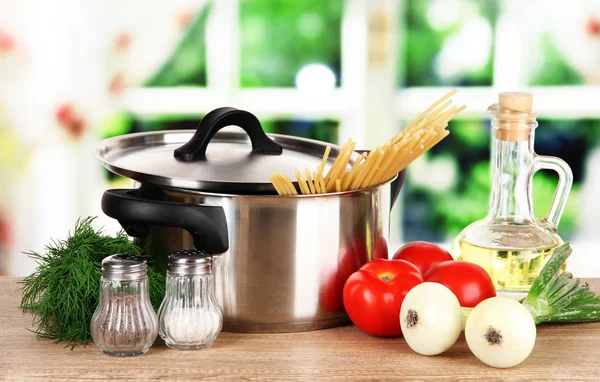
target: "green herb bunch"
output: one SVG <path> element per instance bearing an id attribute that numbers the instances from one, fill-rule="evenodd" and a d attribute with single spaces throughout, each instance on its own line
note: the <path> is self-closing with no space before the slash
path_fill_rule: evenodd
<path id="1" fill-rule="evenodd" d="M 65 343 L 72 348 L 78 345 L 91 343 L 90 322 L 97 305 L 100 291 L 101 263 L 104 258 L 111 255 L 127 253 L 142 256 L 142 250 L 129 240 L 126 234 L 121 231 L 114 237 L 103 234 L 101 230 L 96 230 L 91 226 L 96 217 L 87 217 L 76 222 L 74 233 L 69 235 L 67 239 L 59 241 L 53 240 L 45 247 L 45 253 L 29 252 L 25 253 L 39 263 L 36 271 L 23 280 L 21 307 L 22 311 L 33 313 L 35 331 L 37 338 L 50 339 L 58 343 Z M 155 309 L 159 307 L 165 293 L 165 276 L 150 267 L 148 269 L 150 298 Z"/>

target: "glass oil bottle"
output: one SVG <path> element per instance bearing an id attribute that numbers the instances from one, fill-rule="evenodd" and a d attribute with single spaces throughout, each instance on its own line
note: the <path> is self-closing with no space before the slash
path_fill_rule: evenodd
<path id="1" fill-rule="evenodd" d="M 452 250 L 452 255 L 457 259 L 472 262 L 481 266 L 490 274 L 499 295 L 507 295 L 519 298 L 526 294 L 548 258 L 563 241 L 557 233 L 557 228 L 573 182 L 572 171 L 564 161 L 555 157 L 537 155 L 534 151 L 534 131 L 538 124 L 536 120 L 537 115 L 532 109 L 534 95 L 527 93 L 515 92 L 499 93 L 498 103 L 491 105 L 487 110 L 492 116 L 492 154 L 491 158 L 492 182 L 489 211 L 486 217 L 467 226 L 456 238 Z M 537 219 L 534 214 L 532 196 L 532 179 L 535 172 L 541 169 L 547 169 L 557 172 L 559 179 L 556 193 L 549 212 L 545 218 Z"/>

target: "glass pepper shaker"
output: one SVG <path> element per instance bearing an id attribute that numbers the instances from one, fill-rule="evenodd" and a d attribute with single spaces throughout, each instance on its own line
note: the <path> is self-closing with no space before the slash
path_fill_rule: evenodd
<path id="1" fill-rule="evenodd" d="M 158 329 L 158 318 L 151 304 L 149 296 L 149 289 L 146 263 L 134 255 L 126 254 L 117 254 L 105 258 L 102 262 L 102 275 L 99 302 L 92 318 L 90 326 L 91 332 L 94 342 L 104 353 L 115 356 L 133 356 L 146 353 L 157 337 Z"/>
<path id="2" fill-rule="evenodd" d="M 222 328 L 223 318 L 215 296 L 212 268 L 212 257 L 206 253 L 194 250 L 181 250 L 170 254 L 166 282 L 166 290 L 165 297 L 159 309 L 159 334 L 168 346 L 175 349 L 194 350 L 211 347 Z"/>

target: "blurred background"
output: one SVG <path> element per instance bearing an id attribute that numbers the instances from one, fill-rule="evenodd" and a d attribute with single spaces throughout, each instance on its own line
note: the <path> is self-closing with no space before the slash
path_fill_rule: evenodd
<path id="1" fill-rule="evenodd" d="M 99 139 L 127 133 L 164 129 L 195 128 L 204 114 L 219 106 L 234 106 L 256 113 L 268 132 L 296 135 L 336 143 L 352 137 L 361 148 L 372 148 L 396 134 L 404 125 L 453 87 L 460 89 L 455 102 L 469 106 L 450 123 L 451 135 L 409 168 L 408 179 L 393 213 L 390 250 L 410 240 L 430 240 L 447 246 L 464 226 L 486 215 L 490 188 L 490 128 L 486 108 L 495 101 L 499 91 L 522 90 L 534 92 L 539 125 L 536 134 L 536 153 L 564 158 L 573 169 L 575 181 L 558 233 L 576 248 L 569 266 L 579 276 L 600 276 L 599 236 L 600 204 L 600 65 L 600 1 L 485 0 L 190 0 L 152 1 L 0 0 L 0 274 L 26 275 L 36 266 L 22 251 L 41 251 L 51 238 L 64 238 L 79 216 L 95 215 L 109 233 L 120 228 L 100 211 L 100 197 L 107 187 L 129 187 L 129 181 L 110 175 L 90 154 Z M 535 213 L 544 217 L 553 199 L 557 179 L 554 173 L 538 172 L 534 178 Z"/>

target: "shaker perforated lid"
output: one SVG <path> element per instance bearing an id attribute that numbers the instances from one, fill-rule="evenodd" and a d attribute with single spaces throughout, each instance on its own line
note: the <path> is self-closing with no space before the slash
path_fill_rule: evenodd
<path id="1" fill-rule="evenodd" d="M 176 275 L 195 275 L 210 274 L 212 271 L 212 256 L 206 252 L 193 249 L 194 250 L 179 250 L 169 255 L 168 268 L 169 273 Z"/>
<path id="2" fill-rule="evenodd" d="M 117 254 L 115 255 L 109 256 L 103 259 L 102 264 L 102 276 L 106 279 L 118 281 L 137 281 L 142 280 L 147 277 L 147 265 L 145 261 L 132 254 Z"/>

